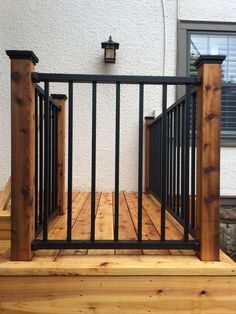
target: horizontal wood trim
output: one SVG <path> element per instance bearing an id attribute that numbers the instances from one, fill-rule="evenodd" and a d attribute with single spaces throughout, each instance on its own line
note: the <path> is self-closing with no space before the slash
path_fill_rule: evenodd
<path id="1" fill-rule="evenodd" d="M 113 277 L 103 276 L 105 277 L 90 276 L 80 277 L 76 276 L 72 277 L 30 277 L 0 277 L 1 285 L 0 284 L 1 310 L 5 313 L 65 313 L 65 308 L 67 313 L 95 313 L 99 314 L 114 313 L 163 313 L 174 313 L 189 314 L 193 313 L 210 314 L 235 314 L 236 277 L 213 277 L 201 276 L 197 277 L 191 276 L 186 277 L 176 276 L 171 277 L 161 276 L 149 276 L 131 277 L 127 278 L 126 276 Z"/>
<path id="2" fill-rule="evenodd" d="M 105 276 L 103 275 L 116 276 L 124 275 L 129 276 L 140 276 L 145 275 L 154 276 L 197 276 L 201 275 L 210 276 L 236 276 L 236 264 L 221 252 L 221 262 L 210 262 L 206 263 L 202 262 L 195 256 L 187 256 L 161 255 L 157 256 L 153 255 L 102 255 L 60 256 L 55 260 L 54 256 L 46 255 L 43 251 L 41 256 L 35 256 L 32 262 L 19 262 L 1 261 L 0 276 L 46 276 L 53 275 L 57 276 L 92 275 Z"/>

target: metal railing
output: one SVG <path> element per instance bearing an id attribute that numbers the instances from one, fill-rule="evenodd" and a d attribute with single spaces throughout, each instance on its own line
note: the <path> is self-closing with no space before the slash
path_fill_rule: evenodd
<path id="1" fill-rule="evenodd" d="M 196 89 L 190 91 L 190 86 L 186 86 L 186 95 L 181 98 L 166 110 L 164 104 L 163 113 L 149 123 L 150 133 L 150 175 L 149 190 L 153 195 L 161 203 L 162 221 L 162 232 L 165 232 L 164 218 L 165 212 L 166 208 L 170 213 L 184 228 L 184 239 L 186 242 L 189 238 L 189 233 L 195 235 L 196 223 L 195 202 L 196 190 L 195 192 L 196 180 L 196 95 L 197 97 Z M 164 234 L 161 235 L 164 239 Z"/>
<path id="2" fill-rule="evenodd" d="M 49 209 L 54 207 L 50 202 L 51 189 L 50 187 L 52 174 L 48 171 L 53 158 L 51 152 L 53 153 L 56 144 L 53 139 L 50 140 L 51 129 L 49 107 L 50 100 L 49 93 L 49 87 L 51 82 L 63 82 L 68 84 L 68 181 L 67 188 L 68 192 L 67 207 L 67 232 L 66 239 L 52 240 L 48 240 L 48 221 L 45 217 L 42 224 L 43 232 L 43 239 L 33 239 L 32 246 L 32 250 L 43 249 L 73 249 L 92 248 L 99 249 L 103 248 L 108 249 L 133 249 L 137 248 L 142 249 L 198 249 L 198 241 L 193 240 L 189 240 L 186 233 L 183 240 L 167 240 L 165 237 L 165 207 L 166 187 L 162 191 L 161 240 L 142 240 L 142 210 L 143 174 L 143 132 L 144 110 L 144 89 L 145 85 L 161 85 L 163 89 L 162 120 L 162 137 L 166 138 L 167 126 L 167 95 L 168 85 L 185 85 L 188 91 L 193 87 L 199 85 L 201 80 L 198 76 L 188 77 L 119 76 L 62 74 L 33 73 L 32 78 L 34 82 L 44 82 L 45 123 L 44 125 L 45 143 L 45 165 L 44 169 L 45 181 L 44 187 L 46 192 L 44 203 L 45 204 L 43 216 L 48 217 Z M 97 103 L 97 84 L 115 84 L 116 88 L 116 117 L 115 140 L 115 191 L 114 222 L 114 240 L 96 240 L 95 235 L 95 203 L 96 181 L 96 143 L 97 125 L 96 121 Z M 91 163 L 91 211 L 90 222 L 91 226 L 90 235 L 90 240 L 83 241 L 79 239 L 72 239 L 72 183 L 73 175 L 72 171 L 73 139 L 73 89 L 74 83 L 90 83 L 92 87 L 92 124 Z M 139 143 L 138 150 L 138 225 L 137 240 L 119 240 L 119 176 L 120 154 L 120 88 L 121 84 L 135 84 L 139 85 L 139 118 L 138 139 Z M 162 158 L 163 165 L 161 166 L 166 168 L 166 145 L 163 145 Z M 162 179 L 161 184 L 166 186 L 165 176 L 162 175 Z M 186 128 L 190 127 L 187 121 Z M 185 113 L 186 118 L 189 113 Z"/>
<path id="3" fill-rule="evenodd" d="M 57 201 L 57 157 L 58 151 L 57 147 L 58 129 L 58 112 L 61 108 L 59 104 L 57 104 L 53 98 L 48 96 L 48 84 L 45 84 L 45 91 L 40 86 L 36 84 L 35 87 L 35 201 L 35 232 L 36 236 L 44 229 L 48 227 L 48 221 L 58 212 Z M 44 233 L 44 239 L 45 237 L 45 231 Z"/>

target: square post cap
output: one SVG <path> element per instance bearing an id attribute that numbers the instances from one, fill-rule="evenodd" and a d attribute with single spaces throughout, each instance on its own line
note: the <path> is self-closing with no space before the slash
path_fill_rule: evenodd
<path id="1" fill-rule="evenodd" d="M 67 100 L 67 96 L 64 94 L 51 94 L 51 97 L 54 99 L 61 100 L 65 100 L 66 101 Z"/>
<path id="2" fill-rule="evenodd" d="M 225 55 L 200 55 L 198 59 L 194 62 L 194 65 L 197 69 L 204 64 L 222 64 L 226 57 Z"/>
<path id="3" fill-rule="evenodd" d="M 35 66 L 39 61 L 39 60 L 36 55 L 35 55 L 33 51 L 23 50 L 6 50 L 6 54 L 8 55 L 10 59 L 27 59 L 31 61 Z"/>
<path id="4" fill-rule="evenodd" d="M 145 116 L 144 119 L 147 120 L 151 120 L 155 118 L 154 116 Z"/>

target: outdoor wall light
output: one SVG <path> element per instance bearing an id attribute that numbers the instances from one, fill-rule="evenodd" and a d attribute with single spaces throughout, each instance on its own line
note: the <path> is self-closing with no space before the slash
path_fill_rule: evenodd
<path id="1" fill-rule="evenodd" d="M 117 43 L 113 41 L 111 35 L 108 40 L 109 41 L 102 42 L 101 45 L 102 48 L 105 49 L 104 54 L 104 61 L 107 63 L 115 63 L 116 57 L 116 49 L 119 49 L 119 43 Z"/>

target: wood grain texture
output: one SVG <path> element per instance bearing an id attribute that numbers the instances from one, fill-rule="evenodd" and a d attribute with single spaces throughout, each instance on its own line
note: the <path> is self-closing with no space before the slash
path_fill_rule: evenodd
<path id="1" fill-rule="evenodd" d="M 196 195 L 197 213 L 197 222 L 198 236 L 201 244 L 199 255 L 202 260 L 206 261 L 215 260 L 219 260 L 219 208 L 220 186 L 220 135 L 221 103 L 221 64 L 203 64 L 199 69 L 198 75 L 202 77 L 202 84 L 198 86 L 197 127 L 197 191 Z"/>
<path id="2" fill-rule="evenodd" d="M 16 59 L 12 59 L 11 62 L 11 213 L 12 217 L 11 234 L 11 256 L 12 260 L 29 260 L 32 258 L 31 245 L 34 235 L 34 220 L 35 216 L 34 212 L 35 204 L 35 115 L 35 87 L 31 79 L 31 73 L 35 71 L 35 66 L 30 60 Z"/>
<path id="3" fill-rule="evenodd" d="M 0 240 L 10 240 L 11 238 L 11 215 L 9 210 L 3 210 L 5 211 L 0 211 Z"/>
<path id="4" fill-rule="evenodd" d="M 0 212 L 7 209 L 8 204 L 10 200 L 11 194 L 11 177 L 10 177 L 7 182 L 3 190 L 0 195 Z"/>
<path id="5" fill-rule="evenodd" d="M 1 313 L 13 314 L 22 313 L 45 313 L 43 314 L 86 313 L 106 314 L 115 313 L 143 313 L 157 313 L 168 314 L 172 313 L 189 314 L 193 313 L 210 314 L 234 314 L 236 310 L 235 296 L 236 294 L 236 277 L 216 277 L 202 276 L 196 277 L 190 276 L 186 277 L 176 276 L 169 277 L 165 276 L 131 276 L 127 278 L 126 276 L 118 276 L 114 277 L 108 276 L 99 277 L 95 276 L 45 277 L 30 277 L 0 277 L 0 299 L 1 297 L 0 309 Z"/>

